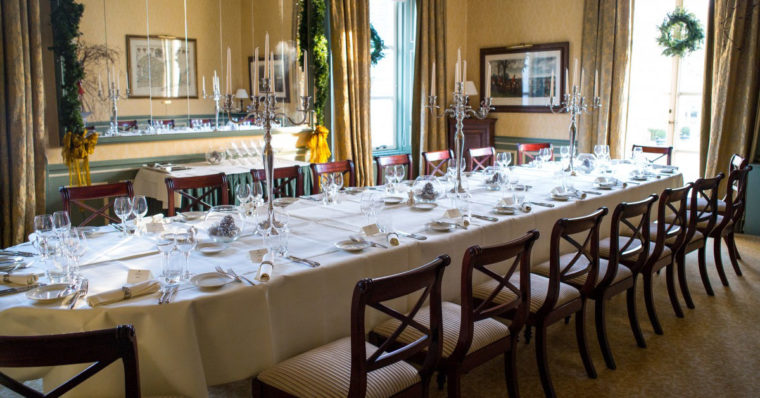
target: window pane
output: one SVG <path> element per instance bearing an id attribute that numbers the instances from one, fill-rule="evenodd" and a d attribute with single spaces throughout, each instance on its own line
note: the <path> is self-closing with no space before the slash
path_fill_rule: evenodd
<path id="1" fill-rule="evenodd" d="M 370 113 L 371 123 L 372 147 L 376 148 L 381 146 L 396 147 L 395 137 L 395 105 L 393 99 L 371 99 L 371 115 Z"/>
<path id="2" fill-rule="evenodd" d="M 390 97 L 394 96 L 395 90 L 395 56 L 390 50 L 385 50 L 386 56 L 376 64 L 371 67 L 371 97 Z"/>

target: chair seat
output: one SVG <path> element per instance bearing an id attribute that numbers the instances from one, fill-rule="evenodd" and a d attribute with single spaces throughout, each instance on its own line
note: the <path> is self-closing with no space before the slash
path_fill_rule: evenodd
<path id="1" fill-rule="evenodd" d="M 549 281 L 547 277 L 532 273 L 530 287 L 531 287 L 530 298 L 530 312 L 535 313 L 539 311 L 544 304 L 548 293 Z M 568 284 L 560 282 L 559 293 L 555 308 L 563 305 L 575 299 L 580 297 L 580 292 L 575 288 Z M 483 300 L 487 299 L 498 285 L 497 281 L 492 279 L 473 288 L 473 297 Z M 514 292 L 503 287 L 492 302 L 499 304 L 513 302 L 517 297 Z M 510 279 L 511 283 L 516 286 L 520 286 L 519 275 L 513 275 Z"/>
<path id="2" fill-rule="evenodd" d="M 346 397 L 349 391 L 351 371 L 351 337 L 346 337 L 286 360 L 260 373 L 257 378 L 262 382 L 297 397 Z M 367 380 L 366 397 L 388 397 L 398 393 L 421 381 L 417 370 L 411 364 L 401 361 L 368 373 Z M 378 349 L 367 341 L 366 352 L 368 357 Z"/>
<path id="3" fill-rule="evenodd" d="M 612 284 L 624 279 L 632 275 L 631 269 L 621 264 L 620 264 Z M 584 285 L 587 279 L 588 273 L 583 273 L 565 281 L 565 282 L 574 286 L 580 287 Z M 595 286 L 600 283 L 607 271 L 608 260 L 600 258 L 598 275 Z M 550 270 L 550 262 L 547 261 L 532 268 L 534 272 L 548 277 Z M 588 260 L 582 255 L 570 269 L 569 272 L 572 273 L 578 270 L 582 270 L 588 266 Z M 567 265 L 575 255 L 575 253 L 571 253 L 560 256 L 560 267 L 561 269 Z"/>
<path id="4" fill-rule="evenodd" d="M 443 340 L 442 357 L 447 358 L 452 354 L 458 342 L 461 323 L 461 307 L 455 303 L 442 302 Z M 478 350 L 509 335 L 510 331 L 508 327 L 495 319 L 487 318 L 474 323 L 473 339 L 467 354 Z M 376 327 L 373 331 L 382 337 L 388 337 L 399 327 L 400 321 L 394 317 Z M 406 327 L 397 339 L 400 343 L 408 344 L 422 337 L 422 333 L 414 327 Z M 425 326 L 429 325 L 429 311 L 427 307 L 422 307 L 414 319 Z"/>
<path id="5" fill-rule="evenodd" d="M 636 239 L 628 246 L 624 252 L 620 253 L 621 259 L 629 259 L 640 254 L 643 250 L 642 240 Z M 610 257 L 611 238 L 600 239 L 599 246 L 599 251 L 600 257 L 607 259 Z M 618 249 L 622 249 L 630 241 L 630 237 L 618 237 Z"/>

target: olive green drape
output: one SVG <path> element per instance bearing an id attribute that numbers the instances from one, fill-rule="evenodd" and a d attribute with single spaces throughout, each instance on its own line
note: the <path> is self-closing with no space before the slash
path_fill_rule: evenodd
<path id="1" fill-rule="evenodd" d="M 334 114 L 333 125 L 334 129 L 333 152 L 336 160 L 353 159 L 356 169 L 357 186 L 373 185 L 372 151 L 370 129 L 370 45 L 369 0 L 331 0 L 331 40 Z"/>
<path id="2" fill-rule="evenodd" d="M 736 152 L 754 161 L 756 154 L 758 137 L 760 130 L 760 7 L 759 1 L 737 0 L 714 0 L 710 2 L 705 45 L 706 52 L 701 131 L 700 167 L 706 176 L 712 176 L 727 169 L 731 155 Z"/>
<path id="3" fill-rule="evenodd" d="M 628 90 L 629 85 L 633 22 L 633 0 L 586 0 L 584 6 L 581 65 L 583 71 L 582 94 L 590 101 L 594 94 L 594 75 L 597 70 L 599 74 L 599 94 L 602 106 L 591 113 L 581 116 L 578 143 L 580 152 L 590 152 L 597 143 L 610 145 L 611 157 L 622 157 L 624 153 Z"/>
<path id="4" fill-rule="evenodd" d="M 446 55 L 446 0 L 417 0 L 417 15 L 415 63 L 412 108 L 412 127 L 411 134 L 413 163 L 418 165 L 418 170 L 422 170 L 421 152 L 426 151 L 442 150 L 447 148 L 447 134 L 446 119 L 432 116 L 425 105 L 430 94 L 430 86 L 433 62 L 435 63 L 436 91 L 439 106 L 443 106 L 447 102 Z"/>
<path id="5" fill-rule="evenodd" d="M 0 58 L 0 111 L 2 115 L 0 119 L 0 225 L 3 247 L 26 241 L 27 232 L 32 231 L 34 214 L 44 212 L 45 194 L 44 100 L 41 34 L 39 0 L 1 0 L 0 5 Z"/>

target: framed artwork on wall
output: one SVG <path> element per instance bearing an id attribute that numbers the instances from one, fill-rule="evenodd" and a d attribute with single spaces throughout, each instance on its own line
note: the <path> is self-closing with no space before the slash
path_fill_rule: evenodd
<path id="1" fill-rule="evenodd" d="M 182 98 L 198 98 L 197 71 L 197 50 L 196 39 L 162 36 L 144 36 L 126 35 L 127 73 L 130 91 L 129 98 L 152 98 L 159 99 Z"/>
<path id="2" fill-rule="evenodd" d="M 290 86 L 289 82 L 290 64 L 289 62 L 283 62 L 283 58 L 275 54 L 274 63 L 274 90 L 275 97 L 283 102 L 290 103 Z M 253 87 L 254 65 L 253 57 L 248 57 L 249 69 L 249 93 L 253 93 Z M 259 57 L 259 76 L 261 79 L 264 75 L 264 57 Z M 260 93 L 263 89 L 259 80 L 259 91 Z"/>
<path id="3" fill-rule="evenodd" d="M 486 96 L 491 95 L 495 112 L 550 112 L 548 107 L 552 77 L 554 76 L 554 96 L 561 98 L 565 91 L 565 72 L 568 66 L 569 42 L 561 42 L 507 47 L 481 48 L 480 53 L 480 84 L 482 94 Z M 490 76 L 486 76 L 486 70 L 490 70 Z M 485 67 L 490 64 L 490 68 Z"/>

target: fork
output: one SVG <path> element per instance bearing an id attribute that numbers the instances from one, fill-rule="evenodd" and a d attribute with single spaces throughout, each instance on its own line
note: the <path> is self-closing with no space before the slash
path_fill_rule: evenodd
<path id="1" fill-rule="evenodd" d="M 167 304 L 171 302 L 171 300 L 173 300 L 176 295 L 178 291 L 178 285 L 172 287 L 169 293 L 166 298 L 164 303 Z"/>
<path id="2" fill-rule="evenodd" d="M 76 305 L 79 299 L 84 297 L 87 295 L 88 291 L 88 280 L 86 279 L 82 279 L 80 283 L 79 287 L 72 300 L 71 304 L 69 305 L 69 309 L 73 309 Z"/>
<path id="3" fill-rule="evenodd" d="M 244 279 L 247 282 L 252 285 L 256 285 L 254 283 L 246 278 L 241 276 L 237 274 L 231 269 L 227 271 L 225 271 L 222 267 L 217 265 L 215 268 L 216 271 L 223 274 L 233 277 L 236 281 L 242 283 Z"/>

